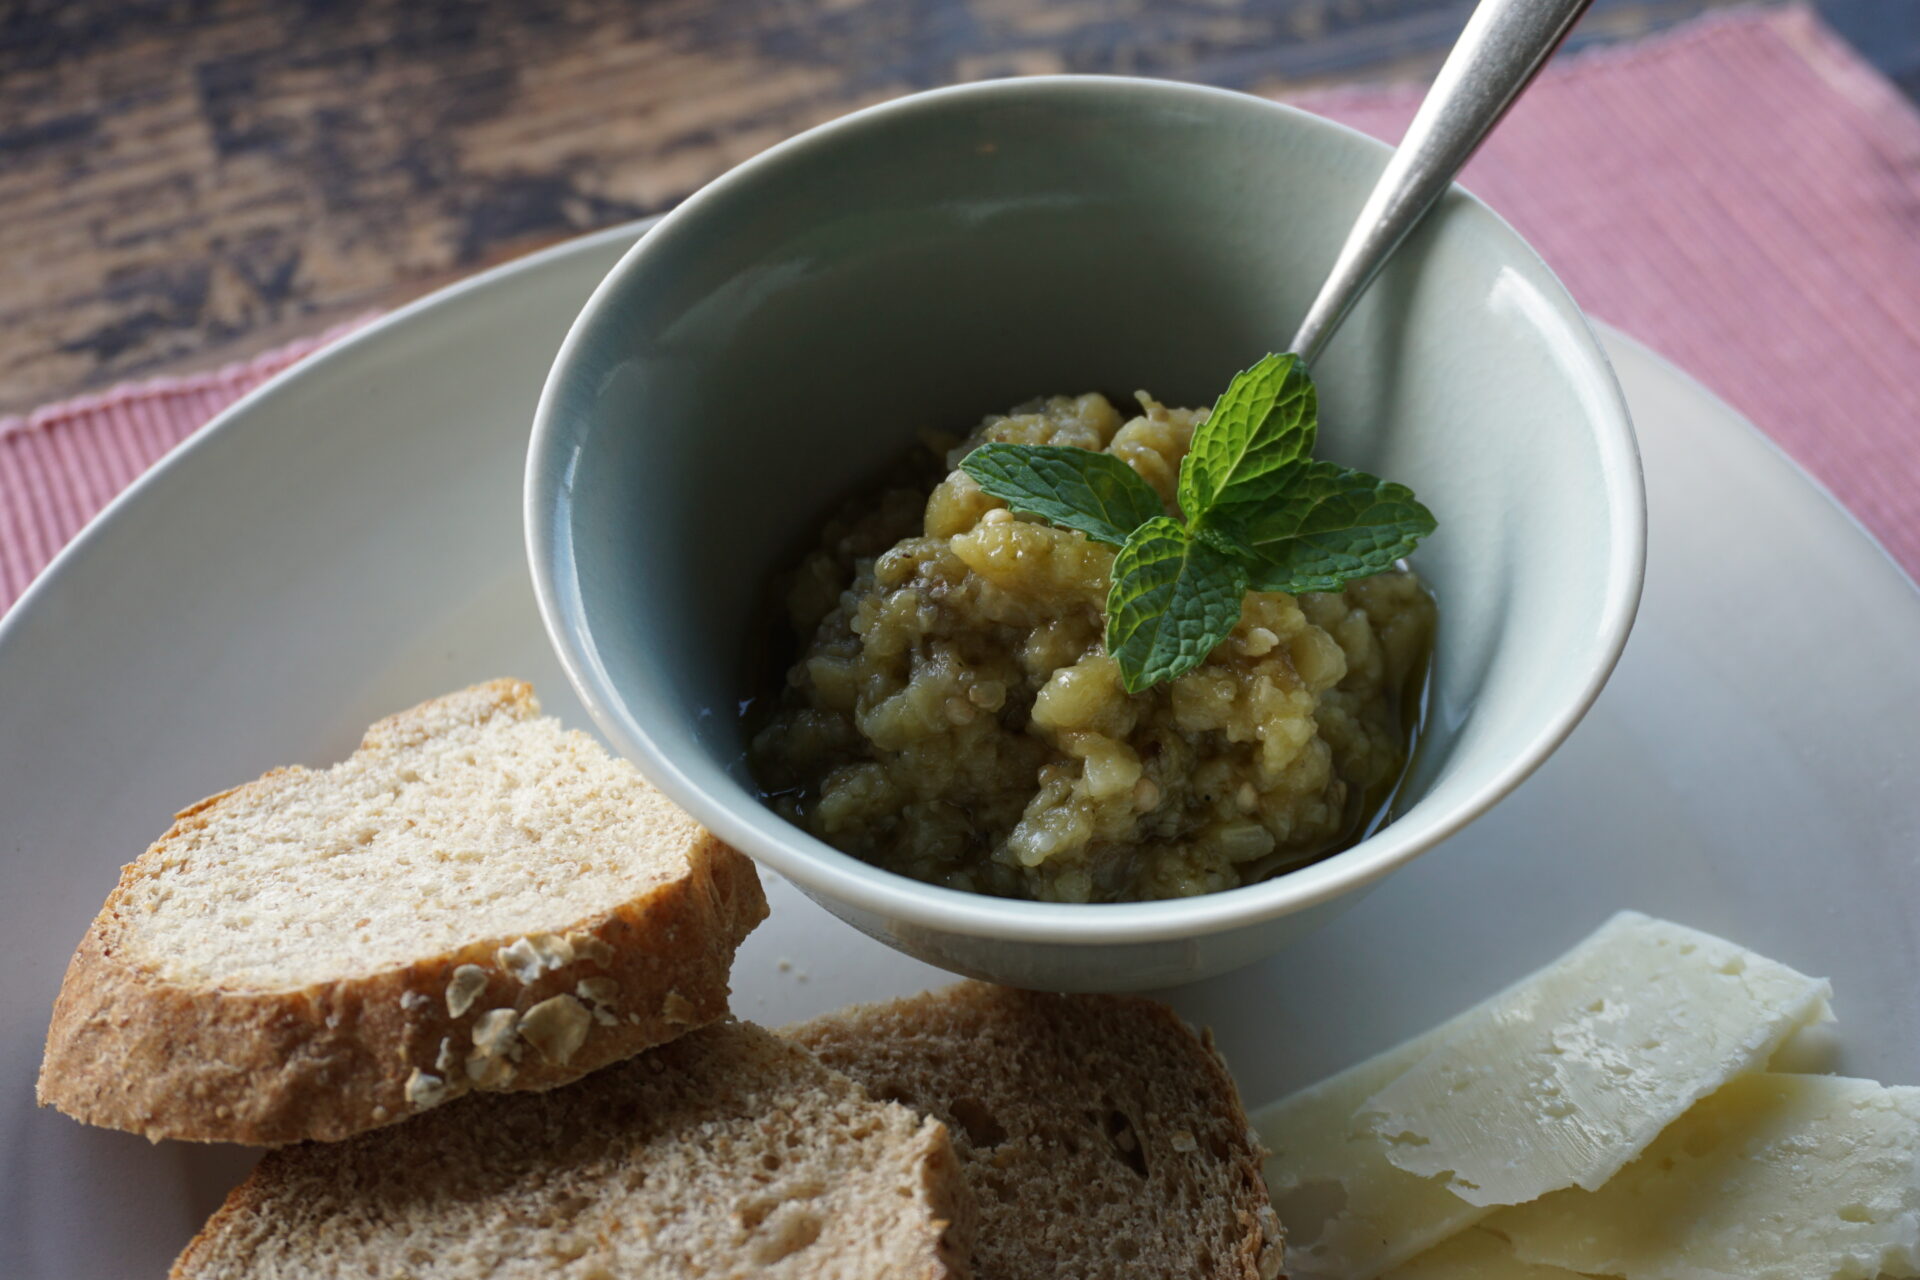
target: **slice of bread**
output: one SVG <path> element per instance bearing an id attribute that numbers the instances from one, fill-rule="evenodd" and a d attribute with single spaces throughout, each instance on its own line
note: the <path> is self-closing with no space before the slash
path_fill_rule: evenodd
<path id="1" fill-rule="evenodd" d="M 965 982 L 938 992 L 824 1016 L 783 1032 L 878 1096 L 900 1101 L 947 1124 L 981 1217 L 973 1266 L 978 1280 L 1040 1280 L 1044 1277 L 1271 1280 L 1281 1271 L 1282 1233 L 1261 1178 L 1260 1153 L 1232 1081 L 1216 1052 L 1162 1004 L 1132 997 L 1047 995 Z"/>
<path id="2" fill-rule="evenodd" d="M 415 1280 L 504 1280 L 522 1276 L 607 1280 L 617 1277 L 845 1277 L 851 1280 L 964 1278 L 972 1230 L 971 1204 L 943 1127 L 896 1104 L 876 1102 L 850 1081 L 768 1031 L 731 1021 L 714 1025 L 568 1087 L 537 1095 L 465 1100 L 438 1112 L 341 1143 L 304 1145 L 271 1152 L 207 1224 L 174 1266 L 176 1280 L 275 1280 L 311 1277 L 405 1276 Z"/>
<path id="3" fill-rule="evenodd" d="M 37 1089 L 40 1100 L 84 1121 L 161 1138 L 270 1144 L 342 1137 L 409 1116 L 471 1090 L 548 1089 L 724 1016 L 733 951 L 767 911 L 755 869 L 588 738 L 541 717 L 529 685 L 503 679 L 428 702 L 374 725 L 351 758 L 329 769 L 284 768 L 192 807 L 124 873 L 74 955 L 56 1003 Z"/>

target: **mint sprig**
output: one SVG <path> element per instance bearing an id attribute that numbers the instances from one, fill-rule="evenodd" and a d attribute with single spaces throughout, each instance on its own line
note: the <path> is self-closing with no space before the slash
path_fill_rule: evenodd
<path id="1" fill-rule="evenodd" d="M 1094 540 L 1118 547 L 1126 545 L 1130 534 L 1151 519 L 1165 515 L 1158 493 L 1131 467 L 1113 454 L 1074 447 L 988 443 L 971 452 L 961 466 L 984 490 L 1007 502 L 1013 509 L 1082 532 Z"/>
<path id="2" fill-rule="evenodd" d="M 1273 474 L 1263 496 L 1213 508 L 1199 534 L 1246 562 L 1252 589 L 1293 593 L 1337 590 L 1347 582 L 1385 571 L 1407 555 L 1435 526 L 1434 518 L 1407 487 L 1325 461 L 1309 461 Z"/>
<path id="3" fill-rule="evenodd" d="M 1264 482 L 1310 456 L 1317 434 L 1317 395 L 1303 365 L 1292 355 L 1269 356 L 1236 376 L 1195 433 L 1180 473 L 1176 498 L 1190 522 L 1220 504 L 1258 498 Z"/>
<path id="4" fill-rule="evenodd" d="M 1079 448 L 989 443 L 970 453 L 960 466 L 986 492 L 1021 514 L 1036 516 L 1117 547 L 1107 601 L 1107 645 L 1131 694 L 1199 666 L 1238 623 L 1246 591 L 1329 591 L 1392 567 L 1436 527 L 1434 518 L 1407 487 L 1310 456 L 1317 434 L 1317 396 L 1302 363 L 1293 354 L 1271 355 L 1235 377 L 1194 434 L 1175 491 L 1184 522 L 1168 515 L 1155 491 L 1124 462 L 1110 454 Z"/>
<path id="5" fill-rule="evenodd" d="M 1133 693 L 1198 666 L 1238 622 L 1249 578 L 1244 563 L 1193 537 L 1178 521 L 1160 514 L 1137 528 L 1114 559 L 1107 605 L 1107 648 L 1120 665 L 1125 687 Z"/>

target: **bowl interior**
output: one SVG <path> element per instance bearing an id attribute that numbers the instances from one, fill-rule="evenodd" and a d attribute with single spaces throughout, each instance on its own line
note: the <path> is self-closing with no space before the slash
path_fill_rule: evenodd
<path id="1" fill-rule="evenodd" d="M 826 893 L 967 899 L 900 880 L 836 853 L 762 808 L 745 765 L 741 720 L 769 573 L 792 562 L 825 512 L 906 450 L 920 427 L 960 429 L 1036 394 L 1149 390 L 1168 404 L 1207 404 L 1241 367 L 1286 343 L 1387 153 L 1382 146 L 1307 115 L 1237 94 L 1145 82 L 1075 79 L 1000 83 L 919 96 L 801 137 L 701 192 L 638 244 L 597 293 L 562 352 L 542 402 L 527 491 L 535 575 L 564 654 L 601 726 L 665 789 L 720 834 Z M 1097 911 L 1213 913 L 1283 909 L 1323 899 L 1376 875 L 1455 828 L 1523 776 L 1578 717 L 1613 663 L 1638 594 L 1640 508 L 1637 463 L 1617 387 L 1584 322 L 1549 272 L 1498 217 L 1455 191 L 1378 279 L 1314 369 L 1322 402 L 1321 454 L 1411 484 L 1440 520 L 1414 564 L 1438 596 L 1442 616 L 1424 741 L 1394 823 L 1359 848 L 1273 882 L 1203 900 Z M 941 907 L 958 927 L 1017 928 L 1030 904 L 978 901 Z"/>

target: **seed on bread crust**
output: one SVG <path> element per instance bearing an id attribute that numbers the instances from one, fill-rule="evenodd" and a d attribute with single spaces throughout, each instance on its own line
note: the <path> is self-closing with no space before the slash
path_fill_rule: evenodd
<path id="1" fill-rule="evenodd" d="M 438 1076 L 414 1069 L 405 1083 L 405 1093 L 408 1103 L 415 1108 L 424 1110 L 438 1105 L 446 1100 L 449 1095 L 445 1080 Z"/>
<path id="2" fill-rule="evenodd" d="M 587 1005 L 595 1022 L 602 1026 L 618 1026 L 619 1019 L 614 1006 L 619 996 L 619 985 L 614 979 L 603 977 L 580 979 L 575 988 L 575 995 Z"/>
<path id="3" fill-rule="evenodd" d="M 515 1063 L 522 1051 L 515 1032 L 518 1015 L 512 1008 L 500 1008 L 489 1011 L 476 1020 L 472 1030 L 474 1049 L 467 1059 L 466 1068 L 468 1076 L 475 1086 L 482 1089 L 498 1089 L 506 1087 L 516 1075 Z"/>
<path id="4" fill-rule="evenodd" d="M 567 937 L 551 933 L 528 935 L 526 940 L 548 970 L 557 970 L 574 961 L 576 952 Z"/>
<path id="5" fill-rule="evenodd" d="M 529 939 L 522 936 L 507 947 L 497 950 L 495 954 L 496 964 L 523 984 L 530 984 L 538 978 L 543 968 L 543 961 L 535 951 Z"/>
<path id="6" fill-rule="evenodd" d="M 590 932 L 568 933 L 567 939 L 577 957 L 605 967 L 613 962 L 615 954 L 614 948 L 598 936 Z"/>
<path id="7" fill-rule="evenodd" d="M 446 990 L 446 1006 L 451 1017 L 456 1018 L 464 1016 L 487 985 L 487 974 L 481 967 L 471 964 L 464 964 L 455 968 Z"/>
<path id="8" fill-rule="evenodd" d="M 576 993 L 580 998 L 591 1003 L 614 1004 L 618 1000 L 620 991 L 619 984 L 616 980 L 604 977 L 592 977 L 581 980 L 577 985 Z"/>
<path id="9" fill-rule="evenodd" d="M 592 1020 L 585 1006 L 572 995 L 560 994 L 538 1003 L 521 1015 L 517 1025 L 517 1033 L 534 1046 L 547 1061 L 563 1064 L 569 1061 L 585 1041 L 592 1025 Z"/>

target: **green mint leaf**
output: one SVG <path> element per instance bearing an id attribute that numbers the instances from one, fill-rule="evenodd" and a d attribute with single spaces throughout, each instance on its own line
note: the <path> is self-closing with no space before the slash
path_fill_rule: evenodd
<path id="1" fill-rule="evenodd" d="M 1271 474 L 1245 499 L 1213 508 L 1199 537 L 1244 561 L 1251 589 L 1293 593 L 1337 590 L 1346 582 L 1386 571 L 1436 528 L 1436 520 L 1408 488 L 1326 461 L 1299 463 Z"/>
<path id="2" fill-rule="evenodd" d="M 1137 472 L 1113 454 L 1072 447 L 988 443 L 977 448 L 964 459 L 960 467 L 987 493 L 1004 501 L 1016 512 L 1037 516 L 1116 547 L 1124 545 L 1132 532 L 1151 519 L 1164 516 L 1165 509 L 1157 493 Z"/>
<path id="3" fill-rule="evenodd" d="M 1190 450 L 1181 467 L 1177 497 L 1189 525 L 1195 525 L 1216 505 L 1240 500 L 1268 474 L 1311 456 L 1317 429 L 1317 396 L 1303 364 L 1294 354 L 1270 355 L 1236 376 L 1194 434 Z"/>
<path id="4" fill-rule="evenodd" d="M 1107 603 L 1107 649 L 1120 665 L 1124 688 L 1134 694 L 1158 682 L 1175 678 L 1200 665 L 1238 622 L 1248 582 L 1246 566 L 1206 543 L 1194 540 L 1178 522 L 1162 514 L 1139 527 L 1114 560 Z"/>

